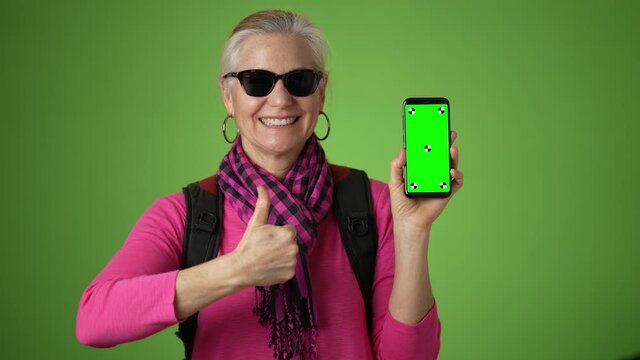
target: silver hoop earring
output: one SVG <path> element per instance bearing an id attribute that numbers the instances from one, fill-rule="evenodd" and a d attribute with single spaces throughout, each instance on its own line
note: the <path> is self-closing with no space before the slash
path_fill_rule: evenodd
<path id="1" fill-rule="evenodd" d="M 237 137 L 240 131 L 236 130 L 236 135 L 231 141 L 228 137 L 226 133 L 226 127 L 228 119 L 233 118 L 233 115 L 229 114 L 223 119 L 222 130 L 223 136 L 226 142 L 230 143 L 228 144 L 233 144 Z"/>
<path id="2" fill-rule="evenodd" d="M 331 126 L 330 120 L 327 114 L 323 111 L 322 110 L 319 114 L 319 115 L 323 115 L 327 123 L 327 130 L 326 134 L 322 137 L 318 137 L 316 134 L 316 136 L 320 142 L 328 138 L 329 134 L 330 134 Z"/>

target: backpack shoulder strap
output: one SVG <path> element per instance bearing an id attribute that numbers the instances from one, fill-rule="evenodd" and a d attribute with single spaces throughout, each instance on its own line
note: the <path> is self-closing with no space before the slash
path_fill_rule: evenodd
<path id="1" fill-rule="evenodd" d="M 183 242 L 183 256 L 181 268 L 185 269 L 203 263 L 216 257 L 219 249 L 222 226 L 222 196 L 218 195 L 217 183 L 214 175 L 203 180 L 190 184 L 183 189 L 186 203 L 186 215 L 185 232 Z M 179 330 L 176 334 L 184 343 L 186 360 L 191 359 L 197 326 L 198 312 L 179 324 Z"/>
<path id="2" fill-rule="evenodd" d="M 334 209 L 340 232 L 342 241 L 362 294 L 365 306 L 365 311 L 367 322 L 367 328 L 370 335 L 372 330 L 372 291 L 378 242 L 378 233 L 375 218 L 373 214 L 370 185 L 368 177 L 364 171 L 331 165 L 332 173 L 334 177 Z"/>

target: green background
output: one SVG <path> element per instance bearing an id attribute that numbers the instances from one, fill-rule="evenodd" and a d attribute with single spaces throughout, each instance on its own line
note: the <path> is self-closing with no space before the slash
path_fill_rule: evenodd
<path id="1" fill-rule="evenodd" d="M 404 106 L 405 145 L 407 162 L 406 169 L 405 191 L 409 193 L 448 193 L 450 189 L 450 154 L 449 147 L 449 109 L 447 104 L 433 104 L 427 105 L 413 104 Z M 429 152 L 425 151 L 426 144 L 431 147 Z M 447 185 L 443 188 L 439 187 L 442 182 Z M 440 108 L 444 109 L 443 114 L 438 113 Z M 415 190 L 411 186 L 412 182 L 416 184 Z M 409 112 L 414 109 L 414 113 Z"/>
<path id="2" fill-rule="evenodd" d="M 638 123 L 637 106 L 640 93 L 640 1 L 602 1 L 212 1 L 3 1 L 0 7 L 1 48 L 0 65 L 2 184 L 2 329 L 0 357 L 10 359 L 179 359 L 182 350 L 171 329 L 148 339 L 103 351 L 77 345 L 74 334 L 75 315 L 81 292 L 123 242 L 136 219 L 155 198 L 177 191 L 185 184 L 213 173 L 228 147 L 219 131 L 225 112 L 215 80 L 222 44 L 233 26 L 248 13 L 265 8 L 285 8 L 305 12 L 323 29 L 330 43 L 330 84 L 325 110 L 332 119 L 332 133 L 324 145 L 331 161 L 365 169 L 375 178 L 387 181 L 389 164 L 401 146 L 401 102 L 410 96 L 446 96 L 455 108 L 452 124 L 459 133 L 460 165 L 465 174 L 465 185 L 433 228 L 430 253 L 431 275 L 443 324 L 441 359 L 619 359 L 640 352 L 640 243 L 637 229 Z"/>

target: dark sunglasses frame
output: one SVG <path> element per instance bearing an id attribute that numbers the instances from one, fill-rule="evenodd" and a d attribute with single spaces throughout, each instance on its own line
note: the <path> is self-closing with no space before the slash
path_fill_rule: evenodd
<path id="1" fill-rule="evenodd" d="M 245 91 L 248 95 L 256 97 L 264 97 L 271 93 L 279 79 L 282 79 L 284 86 L 291 95 L 298 97 L 304 97 L 313 94 L 316 90 L 319 83 L 324 76 L 323 72 L 310 69 L 299 69 L 290 71 L 284 74 L 276 74 L 267 70 L 255 69 L 251 69 L 238 72 L 231 72 L 223 75 L 223 78 L 236 77 Z M 257 91 L 246 86 L 252 76 L 262 76 L 263 78 L 271 81 L 271 85 L 268 91 Z M 313 75 L 313 82 L 309 88 L 296 88 L 296 81 L 292 82 L 295 76 L 299 76 L 301 74 L 309 74 Z"/>

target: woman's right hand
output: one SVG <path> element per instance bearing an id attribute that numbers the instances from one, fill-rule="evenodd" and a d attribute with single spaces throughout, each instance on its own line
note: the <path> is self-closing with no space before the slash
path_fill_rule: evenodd
<path id="1" fill-rule="evenodd" d="M 257 190 L 258 196 L 254 212 L 247 225 L 246 230 L 236 249 L 232 252 L 238 272 L 241 276 L 243 286 L 268 286 L 285 282 L 294 277 L 298 251 L 296 240 L 297 231 L 293 225 L 276 226 L 267 223 L 270 210 L 270 201 L 268 193 L 264 188 L 259 186 Z"/>
<path id="2" fill-rule="evenodd" d="M 223 297 L 250 286 L 268 286 L 285 282 L 294 276 L 298 250 L 295 228 L 291 225 L 280 226 L 270 225 L 267 222 L 270 209 L 270 200 L 267 192 L 263 187 L 258 187 L 258 198 L 255 211 L 248 223 L 245 233 L 234 251 L 193 267 L 178 272 L 176 283 L 176 293 L 174 301 L 175 314 L 178 319 L 185 319 L 196 312 L 200 311 L 203 307 Z"/>

